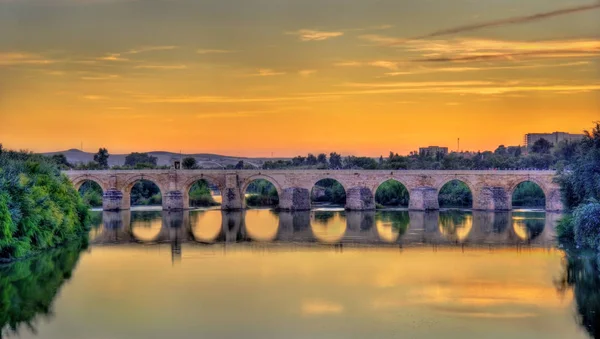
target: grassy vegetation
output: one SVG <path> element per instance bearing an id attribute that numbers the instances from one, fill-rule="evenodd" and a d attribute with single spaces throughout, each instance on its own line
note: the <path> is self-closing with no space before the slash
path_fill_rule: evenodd
<path id="1" fill-rule="evenodd" d="M 67 178 L 61 174 L 58 165 L 50 158 L 23 152 L 6 151 L 0 147 L 0 260 L 7 261 L 22 258 L 29 255 L 58 246 L 86 234 L 86 225 L 89 219 L 88 208 Z"/>
<path id="2" fill-rule="evenodd" d="M 131 206 L 160 206 L 162 203 L 162 196 L 159 187 L 151 181 L 143 180 L 139 180 L 133 187 L 131 191 Z"/>

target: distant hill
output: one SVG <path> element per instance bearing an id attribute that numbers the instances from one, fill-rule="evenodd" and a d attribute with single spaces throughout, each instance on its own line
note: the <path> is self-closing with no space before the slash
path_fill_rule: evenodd
<path id="1" fill-rule="evenodd" d="M 277 160 L 286 158 L 256 158 L 236 157 L 214 154 L 207 154 L 203 153 L 197 154 L 184 154 L 160 151 L 145 152 L 157 158 L 157 165 L 161 166 L 166 165 L 171 165 L 171 158 L 177 158 L 194 157 L 197 161 L 199 166 L 206 168 L 221 168 L 230 165 L 236 165 L 241 159 L 244 163 L 260 167 L 266 160 Z M 92 161 L 95 153 L 89 153 L 76 149 L 72 149 L 64 151 L 45 153 L 42 154 L 50 156 L 57 154 L 64 154 L 69 163 L 86 163 Z M 108 160 L 109 166 L 124 165 L 127 154 L 111 154 Z"/>

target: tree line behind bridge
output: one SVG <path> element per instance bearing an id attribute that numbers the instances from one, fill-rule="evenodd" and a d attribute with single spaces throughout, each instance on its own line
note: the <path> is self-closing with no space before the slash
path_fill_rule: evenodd
<path id="1" fill-rule="evenodd" d="M 564 141 L 555 145 L 544 139 L 540 139 L 529 149 L 519 146 L 508 146 L 500 145 L 494 151 L 450 153 L 425 153 L 413 152 L 405 156 L 390 152 L 387 157 L 344 156 L 336 152 L 315 154 L 299 155 L 290 159 L 268 160 L 258 165 L 261 169 L 327 169 L 334 170 L 339 169 L 388 170 L 476 170 L 497 169 L 501 170 L 518 169 L 536 169 L 543 170 L 568 168 L 570 163 L 575 159 L 582 146 L 582 142 Z M 123 165 L 109 167 L 108 162 L 111 153 L 105 148 L 101 148 L 94 156 L 94 160 L 87 163 L 69 163 L 64 154 L 53 155 L 52 159 L 63 169 L 89 170 L 120 169 L 168 169 L 170 166 L 158 166 L 157 158 L 146 153 L 132 153 L 127 156 Z M 182 169 L 203 169 L 194 157 L 184 157 L 181 162 Z M 256 169 L 257 165 L 248 163 L 241 160 L 236 164 L 222 167 L 226 169 Z"/>

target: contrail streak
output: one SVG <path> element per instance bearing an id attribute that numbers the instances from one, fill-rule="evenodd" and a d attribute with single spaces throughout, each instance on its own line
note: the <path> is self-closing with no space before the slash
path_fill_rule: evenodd
<path id="1" fill-rule="evenodd" d="M 412 38 L 406 40 L 417 40 L 463 32 L 471 31 L 489 27 L 499 26 L 509 24 L 515 24 L 529 22 L 552 17 L 591 10 L 600 8 L 600 1 L 599 3 L 581 6 L 566 8 L 547 12 L 524 16 L 516 17 L 481 23 L 461 26 L 449 29 L 440 30 L 432 33 Z M 392 43 L 392 45 L 404 43 L 404 41 Z"/>

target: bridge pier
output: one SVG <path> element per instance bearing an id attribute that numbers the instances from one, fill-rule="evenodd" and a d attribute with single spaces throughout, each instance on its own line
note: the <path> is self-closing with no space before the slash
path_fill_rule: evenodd
<path id="1" fill-rule="evenodd" d="M 173 190 L 168 192 L 164 195 L 162 200 L 163 210 L 172 211 L 178 211 L 184 209 L 184 195 L 181 191 Z"/>
<path id="2" fill-rule="evenodd" d="M 349 210 L 359 211 L 368 210 L 375 210 L 375 203 L 373 194 L 369 188 L 365 187 L 351 187 L 346 193 L 346 209 Z"/>
<path id="3" fill-rule="evenodd" d="M 498 211 L 506 211 L 511 210 L 511 200 L 507 191 L 507 190 L 502 187 L 484 187 L 478 192 L 474 192 L 473 201 L 473 210 Z"/>
<path id="4" fill-rule="evenodd" d="M 224 210 L 239 210 L 243 209 L 245 205 L 243 196 L 238 182 L 238 178 L 237 174 L 225 174 L 225 187 L 222 193 L 222 201 L 221 208 Z"/>
<path id="5" fill-rule="evenodd" d="M 546 211 L 553 212 L 557 212 L 565 210 L 561 195 L 561 193 L 559 189 L 555 189 L 550 191 L 546 193 Z"/>
<path id="6" fill-rule="evenodd" d="M 422 211 L 435 210 L 439 209 L 438 195 L 438 191 L 434 188 L 430 187 L 419 187 L 411 190 L 410 192 L 409 209 L 412 210 Z"/>
<path id="7" fill-rule="evenodd" d="M 123 194 L 120 190 L 114 189 L 107 189 L 103 194 L 103 211 L 116 211 L 124 209 L 123 206 Z"/>
<path id="8" fill-rule="evenodd" d="M 283 189 L 282 194 L 279 201 L 279 208 L 286 211 L 301 211 L 310 210 L 311 207 L 310 194 L 309 190 L 305 188 L 293 187 L 289 188 Z"/>

